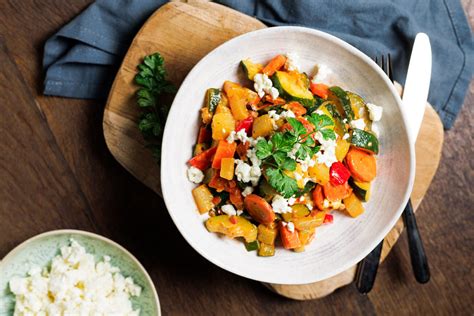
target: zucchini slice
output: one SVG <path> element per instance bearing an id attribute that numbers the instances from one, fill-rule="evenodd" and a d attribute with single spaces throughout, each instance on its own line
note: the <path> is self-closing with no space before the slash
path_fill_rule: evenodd
<path id="1" fill-rule="evenodd" d="M 358 182 L 351 178 L 349 181 L 350 186 L 353 188 L 353 191 L 357 197 L 361 199 L 364 203 L 368 201 L 370 197 L 371 187 L 371 182 Z"/>
<path id="2" fill-rule="evenodd" d="M 253 80 L 255 75 L 260 72 L 263 68 L 264 67 L 262 64 L 254 63 L 249 59 L 245 59 L 240 62 L 240 64 L 245 74 L 249 80 Z"/>
<path id="3" fill-rule="evenodd" d="M 347 131 L 346 125 L 344 124 L 342 116 L 341 116 L 337 110 L 335 105 L 330 101 L 326 101 L 321 105 L 319 109 L 320 109 L 333 119 L 335 125 L 334 130 L 341 138 Z"/>
<path id="4" fill-rule="evenodd" d="M 347 93 L 342 88 L 335 86 L 334 86 L 330 88 L 329 89 L 334 96 L 330 95 L 330 99 L 337 99 L 334 101 L 339 101 L 342 108 L 342 113 L 340 114 L 344 114 L 346 118 L 350 121 L 354 119 L 354 113 L 352 109 L 349 97 Z M 335 96 L 336 98 L 333 97 Z"/>
<path id="5" fill-rule="evenodd" d="M 220 89 L 214 88 L 209 88 L 206 92 L 206 100 L 205 102 L 208 109 L 210 113 L 214 113 L 215 110 L 221 99 L 221 93 Z"/>
<path id="6" fill-rule="evenodd" d="M 362 118 L 363 119 L 365 124 L 370 128 L 371 126 L 371 122 L 369 118 L 369 113 L 366 107 L 366 104 L 362 97 L 354 93 L 347 91 L 347 94 L 349 98 L 352 109 L 354 113 L 354 119 L 358 119 Z"/>
<path id="7" fill-rule="evenodd" d="M 373 153 L 378 154 L 379 148 L 379 143 L 377 137 L 373 134 L 369 132 L 363 130 L 357 129 L 353 129 L 352 137 L 351 141 L 352 145 L 370 152 Z"/>
<path id="8" fill-rule="evenodd" d="M 288 101 L 296 101 L 300 103 L 306 107 L 311 107 L 315 102 L 313 95 L 307 88 L 307 77 L 303 74 L 294 71 L 288 72 L 277 71 L 271 78 L 274 86 L 278 90 L 281 97 Z"/>

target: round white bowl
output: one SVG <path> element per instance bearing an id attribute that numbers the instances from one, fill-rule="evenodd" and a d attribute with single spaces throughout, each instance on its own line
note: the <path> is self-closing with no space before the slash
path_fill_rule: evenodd
<path id="1" fill-rule="evenodd" d="M 361 260 L 385 237 L 400 216 L 412 190 L 414 178 L 414 147 L 408 137 L 406 115 L 399 96 L 388 78 L 370 58 L 349 44 L 326 33 L 301 27 L 275 27 L 256 31 L 239 36 L 214 49 L 195 66 L 184 80 L 173 102 L 164 132 L 161 166 L 161 180 L 163 196 L 169 212 L 178 229 L 190 245 L 204 257 L 221 268 L 250 279 L 277 284 L 304 284 L 323 280 L 344 271 Z M 254 61 L 264 63 L 276 55 L 295 51 L 300 57 L 300 69 L 310 74 L 316 64 L 326 64 L 334 73 L 333 81 L 345 89 L 360 94 L 366 101 L 383 106 L 384 111 L 380 125 L 380 153 L 377 158 L 377 177 L 373 184 L 371 200 L 365 204 L 365 213 L 355 219 L 334 211 L 334 223 L 318 228 L 313 242 L 301 254 L 279 248 L 273 257 L 258 257 L 255 252 L 247 252 L 241 240 L 232 240 L 207 231 L 203 223 L 207 217 L 198 213 L 191 192 L 195 185 L 186 178 L 187 162 L 192 157 L 192 148 L 196 140 L 200 117 L 199 110 L 202 106 L 206 89 L 210 87 L 222 87 L 224 80 L 246 83 L 239 69 L 239 62 L 247 57 Z"/>

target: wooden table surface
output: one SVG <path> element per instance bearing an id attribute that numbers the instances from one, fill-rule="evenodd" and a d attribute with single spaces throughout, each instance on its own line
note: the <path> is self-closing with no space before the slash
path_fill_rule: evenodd
<path id="1" fill-rule="evenodd" d="M 473 267 L 474 253 L 474 165 L 472 161 L 474 143 L 472 133 L 474 129 L 474 86 L 472 82 L 461 113 L 453 128 L 446 132 L 441 165 L 417 216 L 431 268 L 432 280 L 426 285 L 417 284 L 412 274 L 405 233 L 380 269 L 374 289 L 368 296 L 359 295 L 354 286 L 348 286 L 323 299 L 303 302 L 289 300 L 272 293 L 260 284 L 229 273 L 208 262 L 194 251 L 181 236 L 172 222 L 161 199 L 125 171 L 110 154 L 103 139 L 102 120 L 104 101 L 80 100 L 41 96 L 43 75 L 41 67 L 44 41 L 89 4 L 90 0 L 63 1 L 2 0 L 0 7 L 0 258 L 25 239 L 49 230 L 64 228 L 84 229 L 104 235 L 118 242 L 135 254 L 149 272 L 155 283 L 164 315 L 201 314 L 334 314 L 369 315 L 376 314 L 472 314 L 474 309 Z M 464 0 L 472 26 L 474 17 L 473 0 Z"/>

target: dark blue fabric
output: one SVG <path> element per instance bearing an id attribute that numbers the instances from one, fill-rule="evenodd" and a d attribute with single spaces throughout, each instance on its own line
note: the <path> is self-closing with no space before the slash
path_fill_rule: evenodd
<path id="1" fill-rule="evenodd" d="M 343 39 L 372 57 L 390 53 L 394 59 L 394 69 L 395 79 L 403 84 L 414 37 L 419 32 L 426 32 L 430 37 L 433 53 L 433 67 L 429 101 L 439 113 L 446 128 L 451 127 L 462 105 L 467 88 L 471 79 L 474 66 L 474 44 L 470 28 L 459 0 L 367 0 L 355 1 L 335 0 L 331 1 L 305 0 L 292 1 L 288 0 L 220 0 L 219 2 L 249 15 L 254 16 L 269 26 L 284 25 L 298 25 L 310 27 L 324 31 Z M 80 98 L 97 98 L 106 96 L 116 70 L 134 35 L 149 15 L 166 1 L 148 0 L 98 0 L 46 42 L 44 60 L 44 67 L 46 71 L 44 94 Z"/>

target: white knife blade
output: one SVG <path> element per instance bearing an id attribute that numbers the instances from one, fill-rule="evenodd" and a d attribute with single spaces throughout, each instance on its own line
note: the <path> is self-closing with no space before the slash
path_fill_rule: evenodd
<path id="1" fill-rule="evenodd" d="M 432 62 L 432 56 L 429 38 L 425 33 L 418 33 L 415 39 L 411 55 L 405 83 L 402 100 L 407 114 L 408 114 L 408 133 L 411 141 L 415 143 L 423 118 L 429 90 L 431 76 Z"/>

